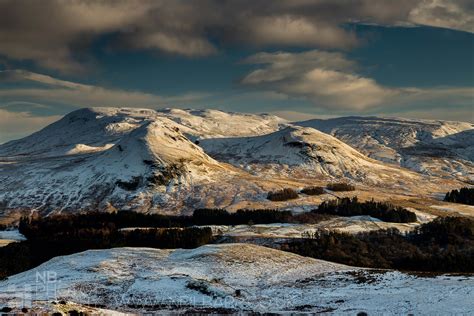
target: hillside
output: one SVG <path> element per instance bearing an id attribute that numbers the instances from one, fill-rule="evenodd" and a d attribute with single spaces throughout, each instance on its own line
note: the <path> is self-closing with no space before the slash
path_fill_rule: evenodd
<path id="1" fill-rule="evenodd" d="M 293 125 L 275 116 L 268 115 L 228 113 L 215 110 L 162 110 L 123 108 L 87 108 L 72 112 L 58 121 L 27 137 L 0 145 L 0 213 L 39 211 L 41 213 L 99 210 L 113 211 L 117 209 L 174 214 L 188 213 L 198 207 L 217 207 L 235 209 L 242 207 L 258 208 L 293 207 L 307 209 L 320 202 L 320 198 L 301 198 L 289 203 L 273 205 L 266 200 L 266 192 L 284 187 L 301 188 L 305 186 L 334 181 L 350 181 L 378 196 L 381 190 L 412 196 L 424 196 L 428 192 L 442 193 L 459 186 L 458 182 L 442 180 L 435 175 L 431 178 L 374 160 L 334 137 L 313 128 Z M 468 131 L 443 137 L 443 146 L 457 147 L 458 156 L 469 150 L 470 135 Z M 465 160 L 472 156 L 465 154 Z"/>
<path id="2" fill-rule="evenodd" d="M 265 135 L 249 137 L 217 138 L 204 139 L 199 143 L 207 153 L 219 161 L 224 161 L 257 173 L 268 172 L 270 166 L 273 173 L 286 173 L 290 176 L 295 176 L 316 177 L 330 179 L 346 178 L 370 184 L 394 182 L 395 179 L 411 181 L 417 176 L 406 171 L 389 167 L 362 154 L 332 136 L 311 128 L 293 126 Z"/>
<path id="3" fill-rule="evenodd" d="M 287 121 L 277 116 L 266 114 L 251 114 L 231 112 L 225 112 L 217 110 L 193 110 L 171 109 L 156 110 L 158 115 L 171 119 L 183 127 L 185 131 L 195 138 L 215 138 L 228 137 L 249 136 L 264 135 L 275 131 L 287 125 Z"/>
<path id="4" fill-rule="evenodd" d="M 7 280 L 0 281 L 0 305 L 19 308 L 23 297 L 36 297 L 36 311 L 48 311 L 78 309 L 91 309 L 84 304 L 125 312 L 154 311 L 211 311 L 230 312 L 237 310 L 261 312 L 320 312 L 381 314 L 379 313 L 452 314 L 474 309 L 474 304 L 471 299 L 474 287 L 474 279 L 469 276 L 454 276 L 420 277 L 392 271 L 375 271 L 346 266 L 304 257 L 289 253 L 249 244 L 224 244 L 220 245 L 209 245 L 190 250 L 166 250 L 143 248 L 118 248 L 106 250 L 91 250 L 73 255 L 55 258 L 34 269 L 11 277 Z M 40 276 L 43 271 L 55 271 L 55 278 L 50 286 L 54 286 L 57 297 L 53 300 L 66 302 L 54 305 L 50 303 L 53 299 L 50 292 L 43 291 L 35 292 L 38 272 Z"/>
<path id="5" fill-rule="evenodd" d="M 195 183 L 206 183 L 212 177 L 226 169 L 203 152 L 202 149 L 187 139 L 172 122 L 164 118 L 131 122 L 137 119 L 128 117 L 101 116 L 91 117 L 93 112 L 89 110 L 75 113 L 31 136 L 19 141 L 2 146 L 2 153 L 11 152 L 15 144 L 18 154 L 14 163 L 0 164 L 0 179 L 5 185 L 0 194 L 0 198 L 11 208 L 29 207 L 43 211 L 86 210 L 109 208 L 157 208 L 165 206 L 170 198 L 179 204 Z M 78 121 L 82 121 L 87 124 L 74 124 Z M 54 145 L 48 145 L 49 139 Z M 72 124 L 66 123 L 72 120 Z"/>
<path id="6" fill-rule="evenodd" d="M 382 161 L 397 164 L 423 174 L 470 181 L 474 181 L 474 125 L 470 123 L 445 121 L 415 120 L 392 118 L 364 117 L 342 117 L 333 119 L 321 120 L 317 119 L 294 123 L 296 125 L 314 128 L 334 136 L 372 158 Z"/>

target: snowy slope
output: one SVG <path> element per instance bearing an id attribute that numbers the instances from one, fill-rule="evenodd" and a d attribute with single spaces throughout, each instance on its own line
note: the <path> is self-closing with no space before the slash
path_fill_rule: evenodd
<path id="1" fill-rule="evenodd" d="M 0 181 L 4 185 L 0 193 L 0 199 L 10 209 L 26 207 L 46 211 L 60 211 L 66 209 L 86 210 L 101 209 L 110 207 L 147 209 L 165 206 L 168 198 L 183 199 L 179 194 L 191 190 L 193 185 L 209 182 L 210 179 L 226 169 L 204 153 L 202 149 L 187 139 L 171 121 L 165 118 L 145 119 L 132 128 L 128 125 L 131 118 L 108 116 L 104 118 L 90 109 L 71 115 L 81 121 L 88 119 L 84 125 L 68 124 L 69 116 L 38 133 L 16 143 L 22 156 L 12 163 L 0 164 Z M 63 151 L 71 147 L 78 148 L 76 141 L 82 141 L 84 146 L 100 145 L 115 139 L 116 143 L 100 150 L 74 153 Z M 2 152 L 11 152 L 12 145 L 7 143 Z M 48 146 L 48 140 L 54 142 L 54 146 Z M 33 152 L 28 155 L 24 154 L 29 150 Z M 97 116 L 91 119 L 92 113 Z M 76 116 L 84 114 L 84 118 Z M 67 125 L 62 129 L 62 123 Z"/>
<path id="2" fill-rule="evenodd" d="M 19 140 L 9 142 L 0 146 L 0 212 L 38 210 L 43 213 L 80 210 L 103 210 L 128 209 L 146 212 L 186 213 L 198 207 L 231 207 L 235 205 L 251 205 L 257 207 L 253 202 L 264 201 L 268 191 L 285 186 L 302 187 L 313 181 L 332 181 L 341 177 L 370 186 L 396 188 L 410 193 L 424 181 L 423 189 L 448 191 L 430 179 L 424 179 L 418 174 L 373 160 L 333 137 L 315 129 L 289 125 L 285 120 L 269 115 L 228 113 L 214 110 L 157 110 L 133 108 L 89 108 L 75 111 L 38 132 Z M 465 132 L 437 138 L 438 146 L 448 146 L 468 160 L 471 134 Z M 445 159 L 455 165 L 456 160 Z"/>
<path id="3" fill-rule="evenodd" d="M 392 168 L 367 157 L 332 136 L 311 128 L 291 126 L 270 134 L 251 137 L 217 138 L 205 139 L 200 142 L 200 146 L 210 155 L 220 161 L 225 161 L 238 166 L 244 166 L 248 169 L 252 168 L 260 173 L 271 165 L 274 171 L 279 173 L 284 169 L 289 170 L 290 174 L 303 173 L 307 176 L 334 178 L 344 177 L 372 184 L 386 182 L 394 177 L 399 178 L 413 179 L 417 176 L 403 170 Z"/>
<path id="4" fill-rule="evenodd" d="M 158 114 L 174 121 L 184 127 L 186 132 L 195 137 L 204 138 L 248 136 L 264 135 L 275 131 L 287 125 L 287 121 L 277 116 L 265 114 L 250 114 L 230 112 L 225 112 L 217 110 L 193 110 L 171 109 L 164 109 L 162 110 L 157 110 Z"/>
<path id="5" fill-rule="evenodd" d="M 110 309 L 134 312 L 173 310 L 183 311 L 210 308 L 219 308 L 223 311 L 290 312 L 325 312 L 354 314 L 363 311 L 369 314 L 412 314 L 440 315 L 465 313 L 474 310 L 474 278 L 470 276 L 419 277 L 391 271 L 381 272 L 360 269 L 304 257 L 285 252 L 248 244 L 225 244 L 221 245 L 209 245 L 190 250 L 164 250 L 144 248 L 120 248 L 105 250 L 93 250 L 53 259 L 32 270 L 11 277 L 0 282 L 0 306 L 22 307 L 24 299 L 32 303 L 33 310 L 56 310 L 61 304 L 52 305 L 52 301 L 64 300 L 82 304 L 95 304 Z M 44 285 L 38 276 L 48 271 L 54 274 L 49 283 Z"/>
<path id="6" fill-rule="evenodd" d="M 302 224 L 280 223 L 268 224 L 240 225 L 232 226 L 218 225 L 210 226 L 216 236 L 225 237 L 235 237 L 272 238 L 302 238 L 308 233 L 313 233 L 317 231 L 334 231 L 354 234 L 358 233 L 385 229 L 396 228 L 402 232 L 409 232 L 419 226 L 422 222 L 408 223 L 398 223 L 384 222 L 378 219 L 367 216 L 355 216 L 351 217 L 337 217 L 314 224 Z M 432 220 L 435 216 L 430 216 L 428 220 Z"/>
<path id="7" fill-rule="evenodd" d="M 474 180 L 474 125 L 470 123 L 445 121 L 417 120 L 394 118 L 362 117 L 343 117 L 334 119 L 322 120 L 318 119 L 294 123 L 300 126 L 312 127 L 334 136 L 372 158 L 392 163 L 426 174 L 468 180 Z"/>
<path id="8" fill-rule="evenodd" d="M 192 110 L 170 109 L 158 110 L 134 108 L 124 108 L 98 107 L 77 110 L 70 113 L 60 120 L 27 137 L 0 145 L 0 157 L 28 155 L 45 156 L 52 156 L 102 151 L 108 148 L 130 132 L 148 122 L 157 120 L 166 121 L 169 126 L 174 126 L 191 139 L 215 137 L 227 137 L 257 135 L 266 134 L 277 130 L 286 125 L 287 121 L 279 117 L 266 114 L 251 114 L 229 113 L 216 110 Z"/>
<path id="9" fill-rule="evenodd" d="M 18 230 L 0 230 L 0 247 L 2 247 L 14 242 L 17 242 L 22 241 L 26 239 Z"/>
<path id="10" fill-rule="evenodd" d="M 80 153 L 80 149 L 94 148 L 99 151 L 109 148 L 108 144 L 114 144 L 123 136 L 129 133 L 143 124 L 147 120 L 154 115 L 154 111 L 146 109 L 90 108 L 86 108 L 72 112 L 56 122 L 49 125 L 40 131 L 22 139 L 9 142 L 0 146 L 0 156 L 18 156 L 22 155 L 51 156 L 65 155 L 69 153 L 76 154 Z M 92 150 L 84 150 L 87 152 Z"/>

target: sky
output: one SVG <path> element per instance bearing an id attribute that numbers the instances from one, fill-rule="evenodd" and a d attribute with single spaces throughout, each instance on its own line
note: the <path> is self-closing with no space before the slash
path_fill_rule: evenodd
<path id="1" fill-rule="evenodd" d="M 240 112 L 271 113 L 293 120 L 351 115 L 372 115 L 474 122 L 474 0 L 274 0 L 176 0 L 172 1 L 144 0 L 60 1 L 0 0 L 0 143 L 26 136 L 80 107 L 111 106 L 157 108 L 209 108 Z"/>

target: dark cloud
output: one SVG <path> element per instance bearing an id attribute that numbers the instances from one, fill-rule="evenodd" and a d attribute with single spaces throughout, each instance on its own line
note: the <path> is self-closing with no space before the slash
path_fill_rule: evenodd
<path id="1" fill-rule="evenodd" d="M 92 40 L 104 34 L 115 34 L 119 43 L 133 49 L 147 49 L 188 56 L 202 56 L 216 53 L 222 45 L 230 44 L 264 46 L 272 45 L 283 46 L 347 49 L 357 44 L 356 35 L 342 28 L 341 24 L 352 21 L 388 24 L 418 23 L 462 30 L 470 32 L 474 31 L 472 2 L 464 0 L 457 1 L 451 0 L 350 0 L 282 0 L 278 1 L 258 0 L 238 0 L 234 1 L 212 0 L 180 0 L 172 1 L 150 0 L 130 0 L 72 1 L 50 0 L 39 1 L 19 0 L 0 0 L 0 55 L 13 60 L 33 60 L 43 67 L 66 72 L 80 71 L 84 65 L 76 59 L 77 47 L 87 47 Z"/>

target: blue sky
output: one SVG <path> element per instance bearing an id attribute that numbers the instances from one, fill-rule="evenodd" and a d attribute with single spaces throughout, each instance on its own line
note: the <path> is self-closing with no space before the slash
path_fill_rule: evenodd
<path id="1" fill-rule="evenodd" d="M 136 1 L 81 1 L 66 7 L 61 2 L 50 0 L 41 2 L 50 15 L 41 16 L 36 3 L 28 1 L 0 1 L 0 52 L 0 142 L 26 135 L 77 108 L 89 106 L 106 106 L 208 108 L 249 112 L 270 112 L 292 119 L 348 115 L 381 115 L 453 120 L 474 121 L 474 28 L 473 5 L 468 1 L 377 1 L 378 6 L 367 0 L 347 1 L 306 1 L 246 2 L 190 1 L 186 2 Z"/>

